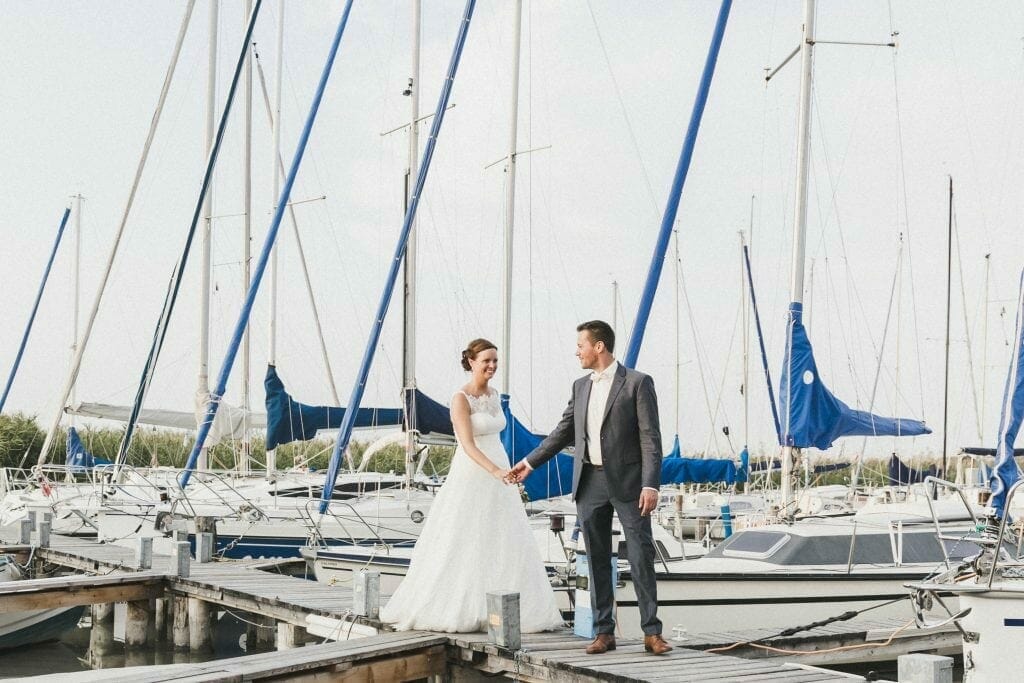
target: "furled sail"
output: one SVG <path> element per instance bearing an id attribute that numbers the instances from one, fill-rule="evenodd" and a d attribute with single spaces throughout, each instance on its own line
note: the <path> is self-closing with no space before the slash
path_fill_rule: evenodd
<path id="1" fill-rule="evenodd" d="M 723 482 L 729 484 L 747 482 L 749 456 L 745 448 L 741 453 L 739 463 L 731 459 L 715 458 L 687 458 L 681 456 L 678 434 L 675 438 L 673 450 L 662 459 L 661 484 L 702 483 L 712 483 Z"/>
<path id="2" fill-rule="evenodd" d="M 197 426 L 197 413 L 193 412 L 162 409 L 142 409 L 136 422 L 144 425 L 187 430 L 195 430 Z M 232 440 L 239 440 L 243 438 L 243 410 L 239 407 L 223 403 L 211 431 L 211 444 L 216 444 L 225 439 Z M 122 422 L 127 422 L 131 414 L 132 407 L 92 402 L 81 402 L 65 408 L 65 412 L 71 415 L 104 419 Z M 262 429 L 266 427 L 266 414 L 259 412 L 249 412 L 249 427 L 253 429 Z"/>
<path id="3" fill-rule="evenodd" d="M 989 483 L 992 491 L 992 505 L 998 517 L 1002 518 L 1005 512 L 1006 496 L 1009 490 L 1020 478 L 1020 470 L 1014 458 L 1014 445 L 1024 417 L 1024 376 L 1022 358 L 1024 354 L 1024 335 L 1022 335 L 1022 318 L 1024 318 L 1024 272 L 1022 272 L 1018 298 L 1014 352 L 1008 373 L 1005 387 L 1001 414 L 995 466 L 990 477 Z"/>
<path id="4" fill-rule="evenodd" d="M 295 401 L 287 391 L 274 366 L 268 365 L 265 381 L 267 420 L 267 450 L 273 449 L 296 440 L 307 440 L 313 438 L 319 429 L 338 429 L 346 412 L 345 407 L 312 406 Z M 404 422 L 401 408 L 359 408 L 354 426 L 365 428 L 399 426 Z"/>
<path id="5" fill-rule="evenodd" d="M 75 427 L 68 427 L 67 436 L 67 447 L 66 468 L 73 470 L 79 470 L 90 469 L 98 465 L 111 465 L 110 461 L 103 458 L 96 457 L 86 449 Z"/>
<path id="6" fill-rule="evenodd" d="M 801 448 L 815 447 L 823 450 L 829 448 L 837 438 L 845 436 L 913 436 L 931 433 L 930 429 L 921 421 L 899 418 L 881 417 L 868 412 L 851 408 L 831 393 L 820 378 L 809 339 L 802 323 L 802 303 L 791 302 L 789 312 L 788 341 L 780 383 L 780 403 L 783 432 L 782 444 Z"/>

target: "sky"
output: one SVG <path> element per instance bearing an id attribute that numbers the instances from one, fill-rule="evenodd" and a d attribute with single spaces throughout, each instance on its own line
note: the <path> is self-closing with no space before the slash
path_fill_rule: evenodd
<path id="1" fill-rule="evenodd" d="M 939 453 L 946 411 L 948 449 L 980 443 L 993 447 L 1013 336 L 1022 257 L 1020 229 L 1024 168 L 1019 120 L 1024 72 L 1024 6 L 1013 2 L 882 2 L 818 3 L 804 301 L 821 376 L 837 397 L 867 409 L 878 372 L 874 412 L 925 420 L 935 432 L 926 437 L 868 440 L 868 455 Z M 524 1 L 514 239 L 512 348 L 500 351 L 509 368 L 514 412 L 538 433 L 557 422 L 576 376 L 575 325 L 593 317 L 614 321 L 625 352 L 719 7 L 717 2 Z M 666 449 L 677 433 L 685 453 L 735 454 L 746 442 L 755 453 L 774 452 L 774 432 L 756 338 L 748 337 L 749 386 L 745 405 L 740 230 L 751 245 L 755 287 L 773 384 L 781 367 L 791 268 L 799 68 L 795 59 L 766 84 L 765 72 L 781 63 L 801 40 L 802 2 L 739 0 L 732 9 L 638 366 L 656 379 Z M 83 194 L 80 299 L 82 324 L 94 301 L 184 13 L 185 2 L 107 2 L 8 3 L 0 27 L 5 97 L 0 98 L 1 278 L 0 369 L 11 368 L 63 208 Z M 347 404 L 402 222 L 402 182 L 407 162 L 411 25 L 409 2 L 356 2 L 291 196 L 340 398 Z M 501 337 L 502 240 L 511 90 L 512 3 L 482 0 L 477 6 L 420 207 L 416 352 L 418 385 L 443 402 L 465 381 L 458 355 L 468 339 Z M 134 393 L 170 275 L 183 248 L 204 168 L 210 2 L 197 1 L 167 103 L 89 343 L 76 391 L 79 400 L 127 404 Z M 210 375 L 217 376 L 243 294 L 242 99 L 232 110 L 214 181 Z M 59 254 L 6 409 L 52 419 L 71 356 L 74 245 L 69 232 Z M 281 229 L 277 369 L 295 399 L 313 404 L 333 403 L 290 223 Z M 285 3 L 281 156 L 290 163 L 340 15 L 342 2 Z M 185 280 L 146 406 L 191 410 L 197 385 L 199 322 L 199 249 L 190 253 Z M 434 111 L 464 5 L 456 0 L 434 0 L 423 5 L 420 115 Z M 273 141 L 257 79 L 254 89 L 252 253 L 258 256 L 271 221 Z M 394 298 L 363 404 L 398 405 L 402 369 L 400 297 Z M 217 115 L 222 109 L 243 36 L 244 2 L 223 0 L 218 30 Z M 265 280 L 252 315 L 252 403 L 259 408 L 268 350 L 269 303 Z M 264 2 L 254 36 L 272 94 L 279 2 Z M 954 184 L 949 401 L 943 408 L 949 178 Z M 236 363 L 225 400 L 240 403 L 241 367 Z M 861 438 L 837 442 L 834 453 L 860 451 Z M 893 43 L 897 48 L 837 43 Z"/>

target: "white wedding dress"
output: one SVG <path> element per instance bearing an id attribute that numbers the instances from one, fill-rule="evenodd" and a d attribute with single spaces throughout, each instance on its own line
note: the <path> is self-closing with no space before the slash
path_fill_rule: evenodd
<path id="1" fill-rule="evenodd" d="M 487 630 L 486 593 L 498 590 L 517 591 L 520 595 L 521 631 L 525 633 L 554 629 L 563 623 L 517 488 L 501 482 L 473 461 L 460 444 L 456 449 L 447 478 L 437 494 L 411 557 L 410 569 L 397 590 L 381 612 L 381 620 L 400 630 L 426 630 L 446 632 L 471 632 Z M 496 391 L 478 398 L 465 394 L 470 404 L 472 428 L 477 447 L 501 469 L 510 465 L 499 435 L 506 423 Z"/>

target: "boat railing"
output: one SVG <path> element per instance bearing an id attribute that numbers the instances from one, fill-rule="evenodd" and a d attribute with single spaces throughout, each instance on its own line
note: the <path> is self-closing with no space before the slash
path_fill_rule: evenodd
<path id="1" fill-rule="evenodd" d="M 327 538 L 324 534 L 322 524 L 325 518 L 329 517 L 336 522 L 353 545 L 358 545 L 356 537 L 349 529 L 345 522 L 345 518 L 341 516 L 334 510 L 335 506 L 347 508 L 360 523 L 367 528 L 369 534 L 363 538 L 374 537 L 379 545 L 388 546 L 376 527 L 368 522 L 351 503 L 344 501 L 329 501 L 327 508 L 323 513 L 313 511 L 313 506 L 319 507 L 321 501 L 317 499 L 310 499 L 302 508 L 303 519 L 309 530 L 311 543 L 322 547 L 327 545 Z"/>
<path id="2" fill-rule="evenodd" d="M 91 479 L 102 506 L 117 503 L 127 503 L 132 501 L 115 499 L 108 494 L 118 490 L 128 499 L 134 499 L 144 504 L 149 503 L 156 504 L 169 499 L 170 483 L 162 484 L 152 478 L 151 468 L 140 468 L 126 464 L 118 465 L 99 465 L 91 469 Z"/>
<path id="3" fill-rule="evenodd" d="M 1000 521 L 996 542 L 992 552 L 993 556 L 992 562 L 987 580 L 987 587 L 991 589 L 997 566 L 999 561 L 1008 520 L 1010 519 L 1009 511 L 1011 506 L 1012 501 L 1017 492 L 1024 484 L 1024 480 L 1019 480 L 1011 486 L 1007 494 L 1004 505 L 1004 513 Z M 1018 556 L 1020 549 L 1018 545 Z"/>
<path id="4" fill-rule="evenodd" d="M 225 475 L 218 472 L 192 470 L 190 482 L 195 484 L 196 488 L 201 488 L 212 495 L 213 500 L 230 510 L 230 515 L 240 517 L 269 519 L 269 515 L 257 504 L 238 490 Z M 182 470 L 175 479 L 178 495 L 175 503 L 179 502 L 187 508 L 192 517 L 198 516 L 195 505 L 186 490 L 181 485 L 181 474 L 186 470 Z M 194 503 L 199 504 L 199 500 Z M 208 500 L 203 503 L 208 504 Z"/>
<path id="5" fill-rule="evenodd" d="M 943 533 L 939 519 L 933 501 L 937 496 L 939 488 L 951 489 L 957 493 L 975 526 L 978 524 L 978 519 L 961 486 L 957 484 L 932 476 L 925 477 L 924 484 L 930 495 L 925 496 L 935 529 L 938 541 L 943 554 L 944 564 L 948 570 L 951 566 L 949 554 L 944 541 L 950 541 L 959 542 L 963 541 L 963 537 Z"/>

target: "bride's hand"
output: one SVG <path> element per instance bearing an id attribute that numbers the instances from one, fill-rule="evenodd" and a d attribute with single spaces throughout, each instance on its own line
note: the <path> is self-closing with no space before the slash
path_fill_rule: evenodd
<path id="1" fill-rule="evenodd" d="M 509 482 L 508 478 L 509 474 L 509 469 L 499 467 L 491 471 L 491 475 L 495 478 L 507 484 Z"/>

